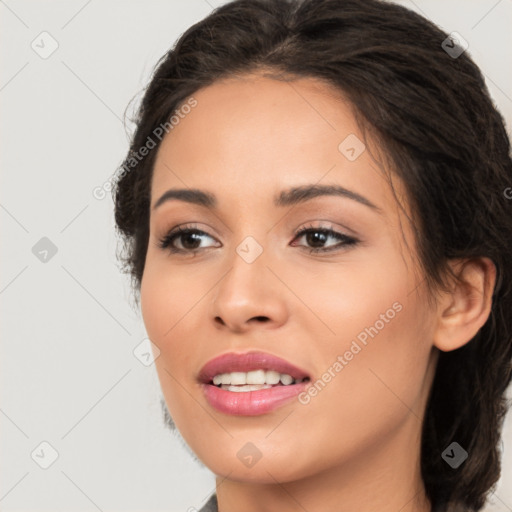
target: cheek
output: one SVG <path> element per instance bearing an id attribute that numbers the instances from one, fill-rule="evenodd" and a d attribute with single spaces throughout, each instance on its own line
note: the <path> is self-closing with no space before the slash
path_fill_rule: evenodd
<path id="1" fill-rule="evenodd" d="M 205 309 L 208 294 L 218 278 L 217 274 L 208 275 L 198 269 L 194 270 L 179 265 L 171 266 L 165 257 L 149 254 L 141 283 L 140 299 L 142 316 L 148 336 L 160 351 L 160 356 L 155 361 L 156 368 L 162 380 L 162 386 L 166 391 L 172 388 L 181 389 L 179 382 L 188 387 L 195 384 L 195 373 L 197 369 L 197 360 L 198 348 L 206 337 L 202 331 L 208 320 Z M 177 378 L 178 382 L 171 377 Z"/>
<path id="2" fill-rule="evenodd" d="M 204 287 L 193 275 L 179 267 L 172 268 L 164 256 L 152 254 L 150 249 L 147 257 L 145 270 L 142 278 L 140 295 L 141 301 L 141 310 L 145 326 L 150 338 L 153 336 L 156 341 L 160 340 L 161 344 L 160 349 L 165 350 L 167 345 L 174 339 L 175 335 L 188 312 L 198 300 Z"/>
<path id="3" fill-rule="evenodd" d="M 335 326 L 336 333 L 344 333 L 335 342 L 329 344 L 326 371 L 330 368 L 336 376 L 318 395 L 317 410 L 328 410 L 330 404 L 339 404 L 328 417 L 324 416 L 326 429 L 329 424 L 342 425 L 356 437 L 361 434 L 370 444 L 375 436 L 390 432 L 405 421 L 421 417 L 425 387 L 425 378 L 432 344 L 429 335 L 429 320 L 423 312 L 422 303 L 404 290 L 396 292 L 391 289 L 387 293 L 365 294 L 363 301 L 342 304 L 350 308 L 349 313 L 342 315 Z"/>
<path id="4" fill-rule="evenodd" d="M 312 351 L 312 359 L 317 370 L 318 392 L 310 401 L 310 407 L 318 411 L 317 420 L 324 423 L 323 428 L 331 428 L 336 425 L 354 430 L 354 435 L 379 427 L 390 428 L 391 423 L 403 420 L 410 412 L 409 406 L 419 417 L 421 412 L 418 406 L 423 392 L 424 378 L 432 345 L 431 330 L 433 320 L 425 308 L 425 299 L 413 291 L 416 282 L 398 258 L 388 266 L 382 265 L 384 253 L 378 258 L 360 267 L 352 266 L 350 272 L 331 273 L 329 280 L 324 280 L 316 289 L 322 293 L 312 292 L 303 296 L 307 304 L 317 304 L 318 315 L 331 330 Z M 320 413 L 329 410 L 330 414 Z"/>
<path id="5" fill-rule="evenodd" d="M 147 264 L 141 283 L 140 299 L 141 311 L 146 331 L 150 340 L 160 349 L 160 356 L 154 361 L 163 389 L 169 386 L 168 379 L 173 380 L 167 372 L 174 376 L 175 370 L 170 366 L 179 361 L 180 353 L 172 346 L 177 344 L 180 322 L 185 313 L 182 309 L 186 301 L 183 295 L 181 287 L 175 285 L 169 272 L 160 268 L 150 260 Z M 179 293 L 181 300 L 176 300 Z"/>
<path id="6" fill-rule="evenodd" d="M 157 343 L 165 332 L 170 326 L 170 319 L 169 319 L 166 305 L 169 292 L 162 280 L 157 279 L 158 272 L 154 272 L 151 263 L 146 262 L 146 268 L 141 283 L 140 299 L 142 316 L 148 335 L 153 342 Z M 168 322 L 163 321 L 167 316 Z M 161 351 L 163 347 L 158 344 Z"/>
<path id="7" fill-rule="evenodd" d="M 193 330 L 187 322 L 188 314 L 197 302 L 198 298 L 191 285 L 185 287 L 178 272 L 172 273 L 151 262 L 146 267 L 141 284 L 140 300 L 143 319 L 148 336 L 161 352 L 155 360 L 155 365 L 163 394 L 173 420 L 177 427 L 181 430 L 185 421 L 194 421 L 198 413 L 195 403 L 185 389 L 189 392 L 193 390 L 192 374 L 194 351 L 194 340 L 190 340 L 190 334 Z"/>
<path id="8" fill-rule="evenodd" d="M 371 340 L 373 335 L 380 338 L 382 333 L 390 332 L 390 326 L 405 325 L 414 319 L 404 314 L 405 309 L 410 310 L 410 291 L 414 289 L 415 281 L 392 246 L 378 251 L 365 250 L 348 255 L 345 260 L 328 265 L 320 266 L 314 274 L 310 271 L 294 283 L 294 292 L 303 301 L 297 302 L 293 313 L 311 335 L 313 322 L 317 323 L 319 330 L 323 331 L 322 338 L 332 351 L 342 353 L 350 348 L 351 341 L 357 337 L 363 343 L 367 340 Z M 303 313 L 305 303 L 314 315 Z M 288 280 L 292 279 L 293 270 L 286 276 Z"/>

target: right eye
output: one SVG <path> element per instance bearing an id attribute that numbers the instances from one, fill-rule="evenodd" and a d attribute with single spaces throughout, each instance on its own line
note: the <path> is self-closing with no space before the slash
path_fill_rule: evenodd
<path id="1" fill-rule="evenodd" d="M 172 230 L 162 238 L 159 240 L 159 247 L 162 249 L 166 249 L 172 253 L 194 253 L 199 251 L 203 247 L 198 247 L 198 242 L 201 243 L 201 236 L 205 236 L 213 238 L 205 232 L 196 228 L 186 227 L 180 227 Z M 176 240 L 181 247 L 176 247 Z"/>

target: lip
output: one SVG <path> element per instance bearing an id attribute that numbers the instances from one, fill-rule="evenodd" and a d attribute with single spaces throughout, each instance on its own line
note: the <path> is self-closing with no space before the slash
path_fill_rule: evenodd
<path id="1" fill-rule="evenodd" d="M 218 411 L 229 415 L 246 416 L 255 416 L 271 412 L 294 399 L 310 385 L 310 381 L 306 381 L 299 383 L 285 386 L 283 385 L 277 385 L 270 388 L 255 391 L 235 392 L 219 388 L 212 384 L 201 384 L 204 395 L 209 404 Z"/>
<path id="2" fill-rule="evenodd" d="M 198 376 L 205 398 L 211 406 L 222 413 L 243 416 L 253 416 L 268 413 L 288 403 L 304 390 L 311 383 L 311 377 L 306 371 L 279 357 L 263 352 L 252 351 L 241 354 L 237 353 L 224 354 L 207 362 L 201 370 Z M 229 373 L 237 371 L 246 372 L 257 369 L 272 370 L 288 374 L 295 379 L 302 379 L 306 378 L 310 380 L 289 385 L 276 385 L 269 388 L 254 391 L 238 392 L 229 391 L 215 386 L 212 381 L 214 376 L 223 373 Z"/>
<path id="3" fill-rule="evenodd" d="M 202 368 L 199 373 L 198 380 L 203 383 L 210 383 L 215 375 L 234 372 L 246 372 L 259 369 L 272 370 L 282 373 L 288 374 L 295 379 L 299 379 L 310 378 L 310 375 L 304 370 L 281 358 L 268 353 L 256 351 L 241 353 L 229 353 L 223 354 L 207 362 Z"/>

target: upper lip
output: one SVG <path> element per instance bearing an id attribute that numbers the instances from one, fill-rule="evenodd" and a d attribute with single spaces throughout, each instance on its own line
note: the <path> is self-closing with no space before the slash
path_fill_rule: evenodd
<path id="1" fill-rule="evenodd" d="M 198 378 L 200 382 L 207 383 L 211 382 L 214 376 L 224 373 L 239 372 L 246 372 L 259 369 L 272 370 L 289 375 L 295 379 L 300 379 L 309 378 L 308 373 L 287 361 L 274 355 L 268 353 L 256 351 L 241 353 L 234 353 L 234 352 L 223 354 L 208 361 L 202 368 L 199 373 Z"/>

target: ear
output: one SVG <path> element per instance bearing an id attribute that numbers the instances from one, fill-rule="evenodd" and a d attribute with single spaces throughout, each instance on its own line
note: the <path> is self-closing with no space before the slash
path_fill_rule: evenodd
<path id="1" fill-rule="evenodd" d="M 461 283 L 455 282 L 450 292 L 442 292 L 438 302 L 437 315 L 437 323 L 434 335 L 434 344 L 440 351 L 451 351 L 459 348 L 469 342 L 477 333 L 487 320 L 491 311 L 492 299 L 496 278 L 496 268 L 493 262 L 488 258 L 483 257 L 466 260 L 451 260 L 450 265 L 454 271 L 461 279 Z"/>

